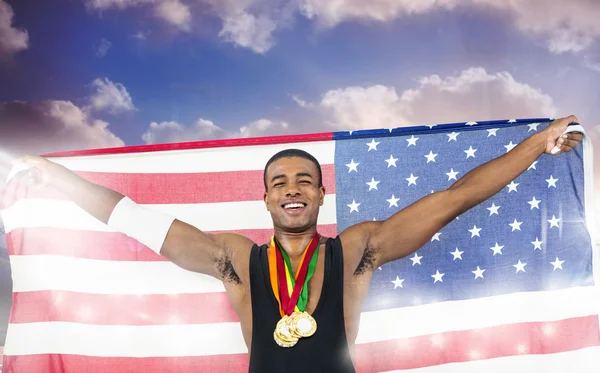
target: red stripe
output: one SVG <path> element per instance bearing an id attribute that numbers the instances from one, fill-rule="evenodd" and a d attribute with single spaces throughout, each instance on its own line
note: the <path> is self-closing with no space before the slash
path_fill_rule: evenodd
<path id="1" fill-rule="evenodd" d="M 304 134 L 247 138 L 243 138 L 186 142 L 167 144 L 159 144 L 121 147 L 58 152 L 43 155 L 49 157 L 61 157 L 72 156 L 95 155 L 133 153 L 162 151 L 213 148 L 242 146 L 282 144 L 292 143 L 333 140 L 333 132 L 326 133 Z"/>
<path id="2" fill-rule="evenodd" d="M 250 171 L 213 172 L 203 173 L 121 173 L 87 172 L 77 171 L 76 173 L 90 181 L 109 188 L 129 197 L 138 203 L 149 204 L 181 204 L 231 202 L 246 201 L 262 201 L 265 189 L 262 170 L 254 170 Z M 323 182 L 327 194 L 335 194 L 335 166 L 331 164 L 323 164 L 322 169 Z M 41 192 L 32 192 L 27 196 L 31 198 L 48 198 L 66 200 L 65 196 L 57 191 L 52 190 Z"/>
<path id="3" fill-rule="evenodd" d="M 403 341 L 395 340 L 357 345 L 357 372 L 366 373 L 397 369 L 409 369 L 474 360 L 471 351 L 478 350 L 481 354 L 480 359 L 488 359 L 525 354 L 548 354 L 578 350 L 586 347 L 599 346 L 598 335 L 598 316 L 589 316 L 552 322 L 524 323 L 473 330 L 442 333 L 439 339 L 445 341 L 441 347 L 432 343 L 432 336 L 413 337 Z M 212 372 L 228 372 L 235 373 L 248 371 L 247 354 L 222 355 L 199 357 L 172 357 L 134 358 L 63 355 L 45 355 L 5 356 L 5 373 L 31 373 L 35 372 L 62 373 L 115 373 L 119 372 L 142 373 L 152 373 L 175 372 L 181 373 Z M 524 353 L 519 352 L 517 345 L 530 341 L 529 349 Z M 554 328 L 554 334 L 548 335 L 543 332 L 550 328 Z"/>
<path id="4" fill-rule="evenodd" d="M 46 227 L 37 227 L 33 228 L 19 228 L 7 233 L 8 255 L 40 255 L 49 254 L 91 259 L 127 261 L 161 261 L 166 259 L 135 240 L 120 233 L 108 232 L 84 231 Z M 235 232 L 250 238 L 258 244 L 268 243 L 273 233 L 273 229 L 257 229 L 253 230 L 239 230 Z M 337 233 L 337 224 L 318 225 L 319 233 L 328 237 L 335 237 Z"/>
<path id="5" fill-rule="evenodd" d="M 153 325 L 198 324 L 229 322 L 240 322 L 225 292 L 196 294 L 165 295 L 161 294 L 143 295 L 113 295 L 80 293 L 65 291 L 36 291 L 13 293 L 13 305 L 9 323 L 50 322 L 54 321 L 101 325 Z M 81 313 L 81 307 L 94 312 Z"/>
<path id="6" fill-rule="evenodd" d="M 594 315 L 551 322 L 535 322 L 514 324 L 471 330 L 447 332 L 436 335 L 428 335 L 399 340 L 391 340 L 364 344 L 357 346 L 357 371 L 362 373 L 406 369 L 412 369 L 436 365 L 525 354 L 548 354 L 576 350 L 593 346 L 600 346 L 600 338 L 598 316 Z M 526 352 L 520 352 L 518 348 L 521 344 L 526 345 Z M 438 346 L 434 341 L 444 341 Z M 551 334 L 546 332 L 553 329 Z"/>

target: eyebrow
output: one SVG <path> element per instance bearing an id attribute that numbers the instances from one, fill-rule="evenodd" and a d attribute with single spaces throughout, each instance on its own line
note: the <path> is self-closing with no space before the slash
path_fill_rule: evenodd
<path id="1" fill-rule="evenodd" d="M 314 177 L 310 174 L 305 172 L 300 172 L 296 174 L 296 177 L 308 177 L 312 179 Z M 274 176 L 271 180 L 271 182 L 273 182 L 279 179 L 283 179 L 286 178 L 286 175 L 285 175 L 282 174 Z"/>

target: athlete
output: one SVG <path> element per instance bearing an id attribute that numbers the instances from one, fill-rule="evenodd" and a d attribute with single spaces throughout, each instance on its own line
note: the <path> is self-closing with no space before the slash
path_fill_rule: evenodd
<path id="1" fill-rule="evenodd" d="M 351 226 L 334 238 L 320 236 L 317 231 L 317 218 L 325 196 L 320 166 L 314 157 L 303 151 L 291 149 L 275 154 L 266 164 L 264 172 L 264 203 L 272 218 L 274 237 L 270 243 L 259 246 L 248 238 L 234 233 L 208 234 L 171 216 L 141 206 L 115 191 L 92 183 L 60 165 L 38 156 L 26 156 L 19 161 L 27 168 L 11 179 L 3 192 L 2 202 L 6 205 L 30 188 L 56 188 L 90 214 L 111 227 L 132 237 L 184 269 L 209 275 L 221 280 L 240 320 L 243 334 L 249 353 L 249 371 L 253 373 L 286 372 L 354 372 L 354 346 L 359 326 L 359 316 L 375 269 L 388 262 L 402 258 L 418 250 L 437 232 L 456 217 L 494 195 L 523 172 L 542 154 L 557 154 L 569 152 L 581 142 L 583 134 L 574 132 L 563 134 L 569 124 L 579 122 L 574 115 L 553 121 L 547 128 L 530 136 L 509 152 L 470 171 L 446 190 L 433 193 L 415 202 L 384 221 L 366 222 Z"/>

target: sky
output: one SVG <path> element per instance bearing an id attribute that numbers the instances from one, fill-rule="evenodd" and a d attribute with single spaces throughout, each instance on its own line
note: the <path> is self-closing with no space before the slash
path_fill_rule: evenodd
<path id="1" fill-rule="evenodd" d="M 135 0 L 0 0 L 0 152 L 11 157 L 60 151 L 225 138 L 248 137 L 500 119 L 577 115 L 598 152 L 600 148 L 600 45 L 600 0 L 528 0 L 514 1 L 478 0 Z M 1 346 L 10 304 L 10 273 L 6 249 L 0 249 L 0 342 Z M 11 163 L 0 156 L 0 177 L 3 181 Z M 600 157 L 595 156 L 596 191 L 600 190 Z M 600 216 L 599 197 L 595 203 Z"/>

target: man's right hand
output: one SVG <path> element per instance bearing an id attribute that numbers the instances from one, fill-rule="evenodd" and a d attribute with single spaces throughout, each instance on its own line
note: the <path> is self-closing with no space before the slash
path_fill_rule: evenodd
<path id="1" fill-rule="evenodd" d="M 34 190 L 41 189 L 49 185 L 54 175 L 63 167 L 40 156 L 28 155 L 13 162 L 13 169 L 11 172 L 17 171 L 10 179 L 4 188 L 0 192 L 0 210 L 8 208 L 18 200 L 25 197 L 28 190 Z"/>

